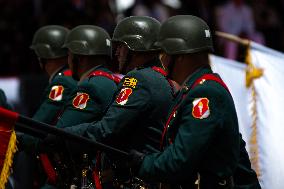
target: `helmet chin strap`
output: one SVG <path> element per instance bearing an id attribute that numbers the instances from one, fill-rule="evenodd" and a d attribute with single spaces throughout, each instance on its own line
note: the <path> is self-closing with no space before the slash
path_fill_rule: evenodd
<path id="1" fill-rule="evenodd" d="M 73 54 L 72 60 L 73 66 L 72 74 L 72 78 L 76 80 L 77 81 L 81 80 L 80 79 L 78 72 L 80 59 L 78 55 Z"/>

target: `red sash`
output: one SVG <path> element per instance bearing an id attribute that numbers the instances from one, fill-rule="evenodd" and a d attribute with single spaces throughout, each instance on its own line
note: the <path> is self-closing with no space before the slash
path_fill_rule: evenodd
<path id="1" fill-rule="evenodd" d="M 48 183 L 55 185 L 57 180 L 57 176 L 55 170 L 52 165 L 47 155 L 48 154 L 43 153 L 42 152 L 39 156 L 41 163 L 46 174 L 48 179 Z"/>
<path id="2" fill-rule="evenodd" d="M 57 177 L 54 168 L 51 163 L 47 155 L 45 154 L 40 154 L 40 159 L 43 166 L 45 172 L 48 178 L 49 183 L 54 184 L 56 183 Z M 102 76 L 112 80 L 113 81 L 117 84 L 119 83 L 121 79 L 117 76 L 113 74 L 109 74 L 109 73 L 102 71 L 98 70 L 89 74 L 89 78 L 90 77 Z M 66 76 L 71 76 L 72 74 L 71 70 L 67 70 L 62 73 Z M 96 185 L 97 185 L 99 178 L 96 178 Z M 99 186 L 96 187 L 99 188 Z M 99 175 L 98 173 L 97 176 Z"/>
<path id="3" fill-rule="evenodd" d="M 96 163 L 95 167 L 93 171 L 93 179 L 95 183 L 96 188 L 98 189 L 102 189 L 102 186 L 100 180 L 100 168 L 99 168 L 101 163 L 100 160 L 100 152 L 98 152 L 97 155 L 96 159 Z M 102 76 L 112 80 L 113 81 L 117 84 L 120 82 L 121 78 L 114 74 L 110 74 L 106 72 L 99 70 L 98 70 L 89 74 L 89 78 L 90 77 Z"/>
<path id="4" fill-rule="evenodd" d="M 221 78 L 214 74 L 205 74 L 203 75 L 195 81 L 193 85 L 191 86 L 190 90 L 191 90 L 204 81 L 208 80 L 217 82 L 218 83 L 228 91 L 229 94 L 230 92 L 228 88 L 224 82 L 223 82 Z M 167 132 L 168 126 L 170 122 L 174 116 L 174 115 L 176 111 L 179 107 L 182 101 L 188 93 L 184 93 L 180 101 L 173 109 L 164 127 L 162 135 L 160 142 L 160 149 L 164 148 L 163 147 L 163 144 L 166 132 Z M 171 138 L 169 142 L 172 143 L 172 139 Z"/>
<path id="5" fill-rule="evenodd" d="M 72 72 L 69 68 L 67 71 L 66 69 L 63 73 L 64 76 L 72 76 Z"/>
<path id="6" fill-rule="evenodd" d="M 117 76 L 115 74 L 111 74 L 100 70 L 97 70 L 93 72 L 88 75 L 90 77 L 102 76 L 112 80 L 113 81 L 117 84 L 119 83 L 121 79 Z"/>
<path id="7" fill-rule="evenodd" d="M 161 74 L 166 77 L 168 74 L 165 70 L 159 67 L 155 66 L 153 66 L 152 69 L 157 72 Z"/>

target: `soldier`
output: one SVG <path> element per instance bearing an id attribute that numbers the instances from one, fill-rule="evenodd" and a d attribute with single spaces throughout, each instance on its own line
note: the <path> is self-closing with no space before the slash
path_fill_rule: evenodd
<path id="1" fill-rule="evenodd" d="M 37 30 L 33 37 L 32 44 L 30 48 L 34 51 L 38 58 L 40 66 L 49 76 L 49 84 L 46 88 L 43 97 L 42 103 L 34 115 L 33 119 L 46 123 L 54 125 L 56 123 L 57 117 L 67 100 L 70 94 L 76 86 L 76 81 L 72 79 L 71 72 L 68 68 L 68 50 L 62 47 L 69 30 L 65 27 L 54 25 L 48 25 Z M 19 142 L 19 153 L 15 157 L 15 162 L 20 162 L 16 164 L 15 168 L 16 172 L 15 176 L 21 188 L 31 188 L 31 187 L 34 177 L 31 172 L 31 167 L 35 166 L 36 162 L 32 158 L 31 154 L 35 152 L 35 147 L 37 139 L 26 134 L 17 133 L 17 138 Z"/>
<path id="2" fill-rule="evenodd" d="M 58 119 L 56 127 L 61 128 L 68 127 L 75 124 L 86 123 L 100 120 L 111 101 L 117 88 L 120 78 L 116 77 L 107 67 L 110 63 L 112 50 L 111 47 L 111 39 L 106 31 L 100 27 L 89 25 L 80 25 L 71 30 L 67 37 L 64 45 L 69 51 L 68 62 L 74 79 L 78 80 L 78 84 L 75 90 L 71 94 L 68 101 Z M 68 170 L 60 170 L 60 166 L 59 164 L 63 159 L 54 160 L 54 167 L 45 168 L 45 171 L 49 178 L 49 184 L 55 185 L 60 188 L 65 187 L 72 182 L 72 178 L 66 178 L 69 177 L 80 178 L 76 175 L 65 172 L 70 172 L 74 171 L 70 167 L 74 167 L 73 169 L 77 170 L 81 168 L 81 163 L 79 157 L 74 157 L 77 164 L 70 165 Z M 58 172 L 57 174 L 60 178 L 55 180 L 53 177 L 53 173 L 48 170 L 56 168 Z M 43 165 L 49 164 L 45 154 L 40 155 Z M 64 149 L 61 149 L 62 153 L 59 153 L 61 158 L 66 155 Z M 59 155 L 52 150 L 52 154 Z M 77 185 L 79 183 L 72 183 Z"/>
<path id="3" fill-rule="evenodd" d="M 111 40 L 107 32 L 103 29 L 99 27 L 90 25 L 81 25 L 72 29 L 68 36 L 64 45 L 69 51 L 69 65 L 73 73 L 73 77 L 79 80 L 77 88 L 72 94 L 69 101 L 65 107 L 63 114 L 58 118 L 57 127 L 62 128 L 81 123 L 85 123 L 100 120 L 105 110 L 111 101 L 120 79 L 111 72 L 107 67 L 110 63 L 112 50 L 111 47 Z"/>
<path id="4" fill-rule="evenodd" d="M 234 181 L 237 188 L 258 188 L 259 186 L 255 173 L 251 168 L 249 160 L 244 145 L 243 140 L 240 146 L 240 140 L 237 117 L 233 100 L 228 89 L 222 80 L 217 74 L 213 73 L 209 65 L 208 52 L 213 49 L 211 33 L 209 28 L 205 22 L 198 17 L 187 15 L 180 15 L 172 17 L 165 21 L 161 27 L 159 38 L 156 44 L 161 47 L 164 52 L 163 59 L 168 66 L 169 70 L 169 76 L 180 84 L 182 88 L 176 100 L 166 123 L 161 141 L 161 148 L 165 151 L 148 155 L 133 151 L 132 150 L 133 166 L 136 165 L 137 173 L 139 177 L 148 181 L 170 183 L 172 188 L 193 188 L 198 174 L 199 189 L 219 189 L 224 188 L 229 189 L 234 188 Z M 237 169 L 238 162 L 240 164 Z"/>
<path id="5" fill-rule="evenodd" d="M 98 122 L 88 123 L 65 128 L 65 130 L 79 135 L 83 135 L 93 140 L 108 143 L 126 150 L 134 149 L 144 153 L 151 153 L 159 151 L 159 139 L 161 136 L 163 127 L 168 110 L 172 103 L 173 99 L 173 92 L 170 83 L 166 77 L 166 72 L 161 68 L 161 64 L 158 58 L 159 49 L 153 44 L 157 39 L 160 26 L 159 22 L 151 17 L 137 16 L 125 18 L 116 26 L 112 40 L 117 48 L 116 53 L 119 63 L 119 71 L 127 74 L 119 84 L 116 97 L 107 111 L 104 117 Z M 128 182 L 130 177 L 121 168 L 122 172 L 117 179 L 118 183 L 124 185 L 132 185 Z M 109 170 L 104 170 L 99 174 L 103 176 L 100 179 L 102 184 L 113 181 Z"/>
<path id="6" fill-rule="evenodd" d="M 45 91 L 43 101 L 41 105 L 35 114 L 34 113 L 33 119 L 46 123 L 55 125 L 58 114 L 67 100 L 70 94 L 76 86 L 76 82 L 72 79 L 70 70 L 68 70 L 68 59 L 67 57 L 68 53 L 67 49 L 62 47 L 65 41 L 65 39 L 69 31 L 67 28 L 61 26 L 53 25 L 48 25 L 50 26 L 45 26 L 36 31 L 33 38 L 32 44 L 30 48 L 33 49 L 38 57 L 41 68 L 46 71 L 49 76 L 49 84 Z"/>

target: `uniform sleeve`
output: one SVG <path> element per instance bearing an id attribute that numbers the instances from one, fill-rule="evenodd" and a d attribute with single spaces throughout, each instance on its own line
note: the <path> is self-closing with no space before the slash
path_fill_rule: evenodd
<path id="1" fill-rule="evenodd" d="M 111 80 L 107 78 L 103 77 L 94 77 L 87 81 L 87 80 L 79 86 L 78 90 L 74 91 L 74 92 L 69 100 L 67 105 L 63 113 L 58 121 L 57 126 L 59 128 L 63 128 L 82 123 L 91 123 L 89 122 L 100 120 L 106 108 L 110 104 L 117 87 L 115 83 Z"/>
<path id="2" fill-rule="evenodd" d="M 131 130 L 135 129 L 136 123 L 145 116 L 151 104 L 151 93 L 147 84 L 139 74 L 130 74 L 125 77 L 118 86 L 119 90 L 117 92 L 115 99 L 112 103 L 105 116 L 99 122 L 87 124 L 83 124 L 67 128 L 66 130 L 73 133 L 86 136 L 91 139 L 103 142 L 112 143 L 118 138 L 127 135 Z"/>
<path id="3" fill-rule="evenodd" d="M 260 186 L 255 171 L 252 169 L 251 164 L 249 157 L 249 156 L 245 147 L 246 145 L 245 141 L 242 139 L 242 135 L 240 133 L 240 158 L 235 172 L 233 178 L 234 176 L 234 183 L 236 187 L 245 188 L 249 188 L 251 187 L 256 189 L 261 187 Z"/>
<path id="4" fill-rule="evenodd" d="M 210 93 L 206 90 L 194 90 L 191 94 L 187 96 L 180 108 L 177 112 L 178 124 L 173 123 L 172 127 L 179 127 L 174 142 L 170 145 L 162 152 L 149 155 L 146 155 L 139 171 L 139 176 L 147 180 L 167 182 L 175 182 L 188 178 L 194 174 L 195 168 L 205 154 L 209 145 L 216 134 L 216 131 L 221 124 L 222 120 L 222 104 L 218 98 L 217 99 L 218 94 L 214 94 L 211 90 Z M 200 99 L 208 99 L 202 101 L 200 104 Z"/>
<path id="5" fill-rule="evenodd" d="M 76 86 L 76 82 L 64 76 L 60 77 L 56 77 L 50 85 L 46 88 L 43 101 L 39 108 L 36 112 L 33 117 L 33 119 L 49 124 L 55 124 L 56 119 L 67 100 L 69 96 Z"/>

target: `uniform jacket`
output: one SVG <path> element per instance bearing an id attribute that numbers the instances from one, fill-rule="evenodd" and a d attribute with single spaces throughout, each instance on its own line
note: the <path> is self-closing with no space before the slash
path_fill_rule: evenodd
<path id="1" fill-rule="evenodd" d="M 62 128 L 82 123 L 87 123 L 100 120 L 109 104 L 110 104 L 115 92 L 117 88 L 117 84 L 112 80 L 104 76 L 88 76 L 97 71 L 102 71 L 111 75 L 112 74 L 108 69 L 101 65 L 89 71 L 90 73 L 83 80 L 78 82 L 78 85 L 75 90 L 71 94 L 62 114 L 59 118 L 56 126 L 59 128 Z"/>
<path id="2" fill-rule="evenodd" d="M 175 105 L 172 110 L 167 123 L 165 126 L 163 136 L 161 140 L 161 146 L 164 151 L 161 153 L 155 153 L 150 155 L 146 155 L 138 174 L 143 179 L 151 181 L 160 181 L 170 183 L 185 185 L 193 187 L 196 177 L 197 171 L 202 179 L 204 177 L 221 178 L 227 178 L 233 175 L 238 163 L 240 151 L 238 123 L 236 112 L 232 98 L 229 92 L 217 82 L 209 80 L 202 80 L 199 84 L 192 88 L 198 78 L 205 74 L 212 74 L 210 67 L 203 67 L 191 75 L 186 82 L 175 101 Z"/>
<path id="3" fill-rule="evenodd" d="M 171 86 L 165 76 L 158 72 L 152 69 L 152 67 L 160 65 L 159 60 L 155 60 L 142 67 L 128 73 L 119 84 L 114 100 L 104 116 L 100 121 L 87 124 L 83 124 L 66 128 L 67 131 L 90 138 L 90 139 L 110 144 L 126 150 L 135 149 L 142 152 L 155 152 L 159 151 L 159 139 L 161 135 L 166 116 L 173 100 L 173 95 Z"/>
<path id="4" fill-rule="evenodd" d="M 54 125 L 56 122 L 57 117 L 60 112 L 67 101 L 71 93 L 76 87 L 76 83 L 77 83 L 71 76 L 70 72 L 67 68 L 63 67 L 65 68 L 60 69 L 55 75 L 50 78 L 50 82 L 45 91 L 44 94 L 42 102 L 39 108 L 35 114 L 34 113 L 33 119 L 40 121 L 45 123 Z"/>

